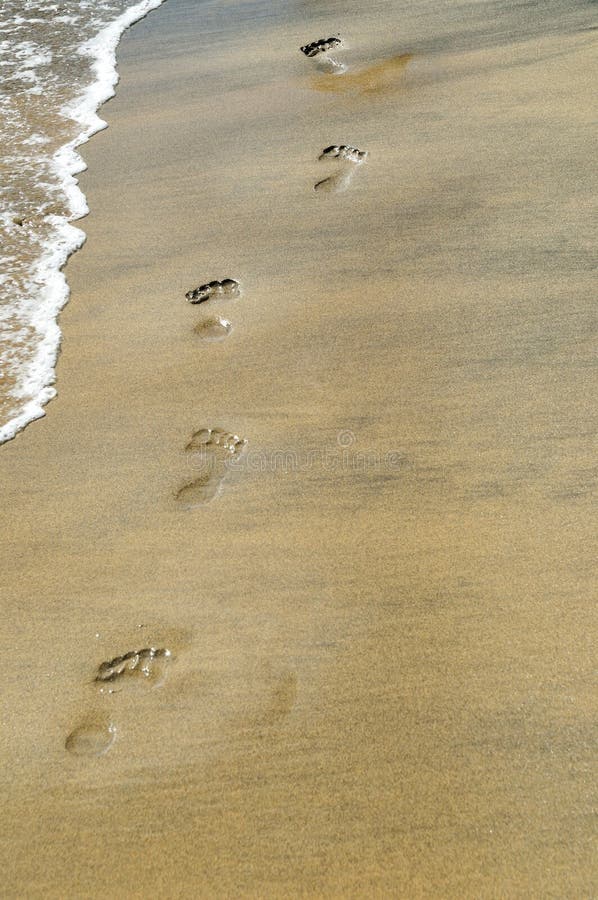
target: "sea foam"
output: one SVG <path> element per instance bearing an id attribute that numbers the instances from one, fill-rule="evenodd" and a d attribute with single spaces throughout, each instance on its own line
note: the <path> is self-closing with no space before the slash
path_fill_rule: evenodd
<path id="1" fill-rule="evenodd" d="M 57 317 L 69 298 L 69 288 L 63 269 L 69 257 L 85 240 L 85 233 L 72 223 L 90 212 L 76 176 L 87 167 L 77 150 L 106 125 L 97 112 L 98 108 L 114 95 L 117 83 L 116 48 L 125 30 L 165 0 L 142 0 L 123 12 L 78 46 L 76 53 L 91 61 L 92 81 L 72 99 L 56 110 L 57 117 L 76 123 L 75 137 L 44 157 L 26 157 L 27 147 L 40 153 L 52 140 L 38 129 L 20 136 L 21 156 L 14 154 L 9 159 L 13 171 L 25 186 L 28 167 L 36 166 L 38 192 L 46 190 L 45 202 L 38 203 L 39 223 L 22 222 L 18 215 L 25 204 L 16 203 L 23 194 L 23 188 L 15 189 L 6 199 L 0 223 L 9 239 L 19 231 L 19 241 L 26 241 L 31 255 L 25 272 L 18 272 L 19 254 L 6 239 L 2 262 L 4 271 L 0 286 L 5 288 L 0 309 L 0 325 L 11 322 L 11 332 L 6 331 L 0 371 L 0 382 L 10 376 L 9 401 L 10 417 L 0 424 L 0 443 L 10 440 L 29 423 L 45 415 L 44 406 L 55 396 L 55 369 L 61 338 Z M 44 79 L 36 70 L 52 62 L 52 53 L 32 41 L 2 42 L 6 50 L 17 50 L 9 79 L 21 83 L 24 94 L 43 93 Z M 1 23 L 9 37 L 32 24 L 33 20 L 16 16 Z M 62 22 L 62 27 L 74 27 L 89 4 L 82 0 L 77 15 L 54 16 L 52 23 Z M 61 194 L 59 205 L 52 202 L 57 194 Z M 60 212 L 51 210 L 54 204 L 60 206 Z M 8 113 L 18 107 L 6 105 Z M 22 124 L 15 118 L 15 129 Z"/>

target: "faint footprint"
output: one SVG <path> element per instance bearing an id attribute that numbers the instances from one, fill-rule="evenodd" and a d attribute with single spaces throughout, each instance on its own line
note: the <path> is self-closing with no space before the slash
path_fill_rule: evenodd
<path id="1" fill-rule="evenodd" d="M 341 74 L 346 71 L 346 66 L 334 58 L 327 55 L 329 50 L 342 47 L 342 41 L 339 35 L 324 39 L 320 39 L 303 46 L 300 49 L 307 57 L 316 61 L 316 68 L 320 71 L 329 74 Z"/>
<path id="2" fill-rule="evenodd" d="M 221 281 L 211 281 L 187 292 L 185 296 L 188 301 L 193 304 L 203 303 L 212 297 L 225 295 L 231 297 L 238 297 L 240 294 L 240 286 L 238 282 L 232 279 L 228 278 Z"/>
<path id="3" fill-rule="evenodd" d="M 170 650 L 150 647 L 135 651 L 130 651 L 101 664 L 95 678 L 95 682 L 99 684 L 102 692 L 112 693 L 114 689 L 111 685 L 124 678 L 141 680 L 153 687 L 162 684 L 166 676 L 167 664 L 172 655 Z"/>
<path id="4" fill-rule="evenodd" d="M 116 727 L 109 721 L 105 719 L 98 719 L 84 722 L 70 733 L 65 742 L 65 748 L 74 755 L 81 756 L 100 756 L 107 752 L 115 741 Z"/>
<path id="5" fill-rule="evenodd" d="M 296 701 L 297 695 L 297 677 L 295 673 L 289 670 L 281 674 L 273 686 L 267 705 L 257 720 L 257 724 L 268 726 L 273 726 L 280 723 L 291 711 Z"/>
<path id="6" fill-rule="evenodd" d="M 367 158 L 367 152 L 348 145 L 331 145 L 322 151 L 318 160 L 337 160 L 341 168 L 331 175 L 315 184 L 313 189 L 318 192 L 340 192 L 346 190 L 350 185 L 357 169 Z"/>
<path id="7" fill-rule="evenodd" d="M 209 342 L 219 342 L 225 340 L 232 331 L 232 325 L 230 321 L 220 317 L 213 317 L 201 321 L 195 326 L 194 331 L 202 341 Z"/>
<path id="8" fill-rule="evenodd" d="M 264 663 L 245 671 L 247 694 L 244 712 L 237 721 L 242 727 L 253 729 L 271 728 L 281 725 L 290 713 L 296 703 L 298 678 L 295 672 L 285 667 Z"/>
<path id="9" fill-rule="evenodd" d="M 247 440 L 229 432 L 216 428 L 203 428 L 194 433 L 185 448 L 186 453 L 195 453 L 194 461 L 199 464 L 201 472 L 177 490 L 176 499 L 187 510 L 206 503 L 219 495 L 231 461 L 240 458 L 247 445 Z"/>

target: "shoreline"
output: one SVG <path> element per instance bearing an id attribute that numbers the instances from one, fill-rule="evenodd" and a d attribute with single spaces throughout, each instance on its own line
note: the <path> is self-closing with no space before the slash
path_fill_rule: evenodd
<path id="1" fill-rule="evenodd" d="M 104 111 L 111 126 L 86 145 L 87 244 L 67 264 L 73 297 L 60 316 L 64 339 L 58 370 L 59 396 L 46 417 L 3 448 L 4 607 L 8 631 L 4 756 L 12 806 L 21 812 L 4 849 L 8 896 L 99 896 L 125 890 L 169 896 L 462 896 L 591 894 L 596 872 L 589 850 L 591 693 L 593 423 L 591 361 L 592 278 L 567 210 L 589 218 L 590 208 L 578 204 L 578 184 L 592 178 L 584 140 L 593 110 L 579 86 L 592 81 L 588 50 L 572 37 L 562 58 L 540 59 L 551 41 L 427 62 L 424 58 L 374 95 L 321 92 L 296 48 L 305 43 L 306 21 L 283 24 L 265 15 L 250 29 L 225 6 L 198 9 L 172 0 L 125 35 L 119 49 L 120 90 Z M 227 473 L 218 496 L 205 506 L 181 510 L 176 493 L 198 473 L 188 447 L 203 428 L 247 438 L 245 462 Z M 132 676 L 101 693 L 95 680 L 103 665 L 150 647 L 170 651 L 164 682 L 153 687 Z M 370 152 L 345 192 L 321 196 L 312 187 L 335 169 L 317 156 L 335 140 Z M 113 729 L 105 755 L 78 758 L 64 746 L 82 726 Z M 184 293 L 205 282 L 226 277 L 241 281 L 242 295 L 189 305 Z M 372 66 L 384 31 L 354 4 L 345 12 L 347 33 L 368 35 Z M 233 323 L 227 339 L 211 344 L 197 339 L 196 325 L 217 314 Z M 280 469 L 277 453 L 312 463 Z"/>
<path id="2" fill-rule="evenodd" d="M 52 112 L 79 124 L 84 130 L 51 154 L 51 168 L 59 175 L 68 212 L 64 215 L 51 214 L 45 218 L 54 226 L 53 243 L 38 256 L 26 283 L 31 293 L 36 295 L 34 322 L 36 329 L 42 326 L 43 337 L 39 336 L 36 351 L 29 362 L 26 373 L 19 372 L 17 384 L 22 397 L 31 396 L 19 412 L 0 427 L 0 446 L 13 439 L 30 424 L 45 416 L 45 407 L 55 396 L 56 367 L 60 351 L 61 333 L 57 322 L 60 312 L 68 302 L 70 292 L 64 269 L 70 257 L 82 247 L 86 239 L 85 231 L 74 225 L 90 212 L 76 176 L 85 170 L 86 166 L 78 150 L 107 125 L 98 114 L 98 110 L 114 96 L 119 77 L 116 65 L 116 49 L 125 31 L 166 0 L 141 0 L 99 31 L 96 36 L 80 45 L 79 52 L 92 58 L 91 70 L 98 76 L 78 97 L 61 109 Z"/>

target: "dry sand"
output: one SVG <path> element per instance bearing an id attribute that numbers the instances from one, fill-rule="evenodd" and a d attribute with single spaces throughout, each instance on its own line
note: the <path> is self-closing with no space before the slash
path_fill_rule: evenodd
<path id="1" fill-rule="evenodd" d="M 2 895 L 9 897 L 591 897 L 597 890 L 592 821 L 596 725 L 591 676 L 595 623 L 596 319 L 590 260 L 592 156 L 589 143 L 596 56 L 586 32 L 456 53 L 414 54 L 389 37 L 388 4 L 345 13 L 347 76 L 322 76 L 296 50 L 305 40 L 338 30 L 338 21 L 305 4 L 304 19 L 284 30 L 277 21 L 226 18 L 217 8 L 172 0 L 129 33 L 120 48 L 120 94 L 102 112 L 111 127 L 85 147 L 88 243 L 67 265 L 73 298 L 60 319 L 64 336 L 56 399 L 44 418 L 0 450 L 4 621 L 2 743 L 4 814 Z M 194 431 L 215 426 L 248 438 L 247 452 L 211 503 L 186 511 L 174 495 L 195 473 L 198 460 L 184 450 Z M 171 650 L 162 684 L 133 675 L 94 684 L 99 663 L 148 645 Z M 335 170 L 316 156 L 330 143 L 349 143 L 370 153 L 343 193 L 318 194 L 312 185 Z M 241 280 L 243 297 L 190 306 L 183 294 L 203 281 L 226 276 Z M 234 329 L 222 342 L 203 342 L 193 328 L 213 314 L 229 319 Z M 88 725 L 92 750 L 113 743 L 100 757 L 70 752 Z"/>

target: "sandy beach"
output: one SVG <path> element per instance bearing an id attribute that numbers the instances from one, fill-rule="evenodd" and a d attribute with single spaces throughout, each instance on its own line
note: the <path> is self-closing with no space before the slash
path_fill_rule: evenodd
<path id="1" fill-rule="evenodd" d="M 302 2 L 283 12 L 251 2 L 221 4 L 170 0 L 125 34 L 119 49 L 120 89 L 101 114 L 110 125 L 82 150 L 89 169 L 79 179 L 92 213 L 81 223 L 88 241 L 66 266 L 72 296 L 60 319 L 63 337 L 55 398 L 44 417 L 0 449 L 4 642 L 1 752 L 5 806 L 2 854 L 5 897 L 217 897 L 586 898 L 598 891 L 594 827 L 596 734 L 593 638 L 596 625 L 596 318 L 591 197 L 596 181 L 592 144 L 597 45 L 587 29 L 484 42 L 449 25 L 430 38 L 416 16 L 401 22 L 402 5 Z M 148 647 L 168 650 L 156 679 L 130 673 L 96 682 L 100 664 Z M 214 444 L 210 502 L 202 503 L 204 460 L 191 440 L 205 428 L 248 441 L 238 459 Z M 325 74 L 298 51 L 301 44 L 342 31 L 346 74 Z M 190 305 L 184 293 L 212 279 L 237 279 L 242 293 Z M 369 154 L 358 166 L 318 157 L 329 145 L 350 145 Z M 231 324 L 227 337 L 212 323 L 220 317 Z"/>

